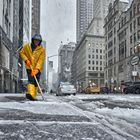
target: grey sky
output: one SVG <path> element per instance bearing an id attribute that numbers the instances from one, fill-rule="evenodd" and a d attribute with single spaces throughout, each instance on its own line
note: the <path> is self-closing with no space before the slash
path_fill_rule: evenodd
<path id="1" fill-rule="evenodd" d="M 71 41 L 75 42 L 76 38 L 76 0 L 41 0 L 41 35 L 42 35 L 44 40 L 46 40 L 47 48 L 47 56 L 58 54 L 58 49 L 60 45 L 61 41 L 63 41 L 63 44 L 68 43 L 68 38 L 70 42 Z M 54 65 L 56 71 L 57 69 L 57 57 L 53 58 L 50 59 L 53 60 L 55 64 Z"/>

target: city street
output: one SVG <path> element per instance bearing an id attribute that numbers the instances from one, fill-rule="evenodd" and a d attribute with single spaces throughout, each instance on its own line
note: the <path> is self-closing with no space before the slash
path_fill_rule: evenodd
<path id="1" fill-rule="evenodd" d="M 41 101 L 41 97 L 39 95 L 39 101 L 27 101 L 24 96 L 24 94 L 0 94 L 0 140 L 23 140 L 27 139 L 34 140 L 93 140 L 139 140 L 140 138 L 140 95 L 109 94 L 78 94 L 75 96 L 55 96 L 55 94 L 45 94 L 45 101 Z"/>
<path id="2" fill-rule="evenodd" d="M 140 0 L 0 0 L 0 140 L 140 140 Z"/>

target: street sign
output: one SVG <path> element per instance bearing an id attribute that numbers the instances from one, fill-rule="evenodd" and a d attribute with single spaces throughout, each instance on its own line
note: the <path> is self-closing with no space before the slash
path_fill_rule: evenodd
<path id="1" fill-rule="evenodd" d="M 130 62 L 132 66 L 137 65 L 138 65 L 140 59 L 138 55 L 134 55 L 136 56 L 132 57 Z"/>
<path id="2" fill-rule="evenodd" d="M 138 72 L 136 71 L 132 71 L 132 76 L 137 76 Z"/>

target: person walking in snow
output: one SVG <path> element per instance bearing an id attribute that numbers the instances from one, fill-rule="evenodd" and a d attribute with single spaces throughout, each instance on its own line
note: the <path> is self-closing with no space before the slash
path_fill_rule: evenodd
<path id="1" fill-rule="evenodd" d="M 20 52 L 20 56 L 25 63 L 28 79 L 28 83 L 27 88 L 26 98 L 33 101 L 37 100 L 36 95 L 37 97 L 37 91 L 38 89 L 36 81 L 34 77 L 35 75 L 38 81 L 39 81 L 41 73 L 43 68 L 43 64 L 45 59 L 45 50 L 43 46 L 41 45 L 42 39 L 41 35 L 37 34 L 35 34 L 32 38 L 32 42 L 24 45 Z"/>

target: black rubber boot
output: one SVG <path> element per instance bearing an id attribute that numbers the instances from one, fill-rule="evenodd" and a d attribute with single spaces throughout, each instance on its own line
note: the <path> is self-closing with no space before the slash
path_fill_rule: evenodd
<path id="1" fill-rule="evenodd" d="M 30 94 L 26 94 L 26 98 L 32 101 L 37 101 L 37 99 L 34 99 Z"/>

